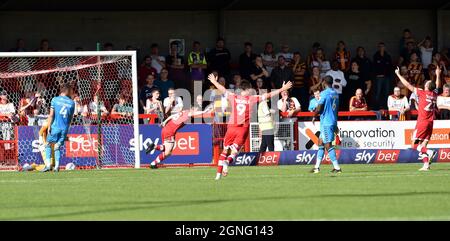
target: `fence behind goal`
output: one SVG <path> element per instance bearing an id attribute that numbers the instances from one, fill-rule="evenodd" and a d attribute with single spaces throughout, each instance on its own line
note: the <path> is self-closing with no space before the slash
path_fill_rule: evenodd
<path id="1" fill-rule="evenodd" d="M 5 169 L 17 166 L 17 162 L 26 163 L 40 162 L 39 155 L 30 155 L 44 150 L 41 127 L 46 125 L 52 98 L 59 95 L 62 84 L 69 83 L 74 87 L 74 97 L 76 108 L 68 136 L 76 141 L 68 141 L 62 151 L 62 164 L 66 163 L 64 159 L 69 153 L 76 165 L 88 168 L 99 167 L 139 166 L 139 151 L 122 150 L 123 143 L 127 143 L 137 135 L 138 131 L 138 113 L 136 55 L 135 51 L 110 51 L 106 52 L 41 52 L 19 53 L 0 53 L 0 141 L 0 163 L 0 169 Z M 115 115 L 110 113 L 112 109 L 119 110 Z M 21 149 L 30 153 L 19 153 L 17 148 Z M 31 126 L 28 128 L 16 128 L 20 126 Z"/>

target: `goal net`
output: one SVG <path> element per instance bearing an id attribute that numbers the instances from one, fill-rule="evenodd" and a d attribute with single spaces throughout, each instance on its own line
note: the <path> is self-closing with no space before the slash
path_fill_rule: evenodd
<path id="1" fill-rule="evenodd" d="M 46 125 L 52 98 L 59 95 L 62 84 L 69 83 L 74 88 L 75 114 L 68 132 L 68 137 L 61 151 L 61 168 L 72 161 L 78 168 L 124 167 L 140 167 L 139 148 L 130 145 L 138 142 L 138 109 L 136 61 L 136 51 L 110 51 L 108 52 L 41 52 L 19 53 L 0 53 L 0 169 L 10 169 L 33 163 L 38 164 L 43 163 L 41 152 L 44 148 L 41 128 Z"/>

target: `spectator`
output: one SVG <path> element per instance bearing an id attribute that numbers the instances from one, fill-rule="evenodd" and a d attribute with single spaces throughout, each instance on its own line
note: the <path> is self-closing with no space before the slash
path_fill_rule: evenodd
<path id="1" fill-rule="evenodd" d="M 308 55 L 307 60 L 307 64 L 308 68 L 312 69 L 312 65 L 313 61 L 317 61 L 316 56 L 317 51 L 320 47 L 320 43 L 316 42 L 312 45 L 312 50 L 310 54 Z"/>
<path id="2" fill-rule="evenodd" d="M 281 44 L 281 53 L 280 51 L 277 55 L 277 59 L 279 56 L 283 56 L 285 59 L 285 64 L 286 66 L 290 65 L 293 60 L 294 57 L 292 52 L 289 51 L 289 46 L 287 44 L 283 44 L 282 46 Z"/>
<path id="3" fill-rule="evenodd" d="M 140 106 L 142 109 L 147 105 L 145 104 L 147 99 L 151 98 L 151 95 L 154 90 L 157 89 L 159 90 L 159 87 L 154 84 L 155 76 L 154 74 L 149 74 L 146 79 L 147 84 L 142 88 L 139 97 Z"/>
<path id="4" fill-rule="evenodd" d="M 169 88 L 168 93 L 168 97 L 167 97 L 163 100 L 163 104 L 165 112 L 164 112 L 166 116 L 169 116 L 177 113 L 183 110 L 183 101 L 181 97 L 175 95 L 175 89 L 171 88 Z"/>
<path id="5" fill-rule="evenodd" d="M 206 57 L 205 57 L 204 53 L 201 52 L 201 47 L 200 42 L 196 41 L 194 41 L 193 46 L 193 50 L 189 53 L 188 58 L 188 64 L 190 68 L 191 79 L 192 83 L 191 90 L 194 91 L 194 86 L 202 86 L 204 82 L 205 75 L 205 71 L 207 67 Z"/>
<path id="6" fill-rule="evenodd" d="M 279 56 L 278 59 L 278 65 L 277 67 L 273 69 L 271 76 L 271 85 L 272 89 L 277 89 L 281 88 L 282 84 L 285 82 L 291 81 L 294 79 L 294 75 L 292 69 L 286 66 L 285 62 L 285 58 L 283 56 Z"/>
<path id="7" fill-rule="evenodd" d="M 239 74 L 234 74 L 233 77 L 233 83 L 229 85 L 230 89 L 234 89 L 235 90 L 240 88 L 240 85 L 242 81 L 241 75 Z"/>
<path id="8" fill-rule="evenodd" d="M 341 95 L 345 86 L 347 85 L 347 82 L 345 78 L 344 74 L 339 68 L 340 65 L 339 64 L 335 59 L 332 63 L 332 69 L 327 72 L 326 74 L 327 76 L 331 76 L 333 79 L 333 87 L 339 95 Z"/>
<path id="9" fill-rule="evenodd" d="M 318 48 L 316 52 L 316 54 L 313 61 L 311 63 L 309 67 L 311 68 L 318 67 L 321 74 L 321 78 L 325 77 L 326 74 L 331 68 L 330 62 L 325 58 L 324 50 L 322 48 Z"/>
<path id="10" fill-rule="evenodd" d="M 261 55 L 263 63 L 263 64 L 266 68 L 270 76 L 270 73 L 271 75 L 273 69 L 277 66 L 277 57 L 273 48 L 273 43 L 271 42 L 266 42 L 265 46 L 264 51 Z"/>
<path id="11" fill-rule="evenodd" d="M 150 56 L 152 61 L 151 62 L 151 67 L 153 67 L 156 71 L 158 75 L 159 75 L 162 69 L 166 67 L 166 60 L 164 56 L 159 55 L 159 48 L 158 44 L 154 43 L 151 46 L 151 51 L 150 49 L 151 54 Z"/>
<path id="12" fill-rule="evenodd" d="M 314 93 L 316 90 L 320 90 L 322 83 L 322 79 L 320 75 L 320 72 L 319 67 L 313 67 L 311 73 L 312 71 L 312 73 L 309 79 L 309 92 L 310 96 L 314 95 Z"/>
<path id="13" fill-rule="evenodd" d="M 317 106 L 318 106 L 318 102 L 320 99 L 320 89 L 315 89 L 313 94 L 315 95 L 310 99 L 308 110 L 308 111 L 313 112 L 314 112 Z"/>
<path id="14" fill-rule="evenodd" d="M 265 85 L 264 80 L 260 78 L 259 77 L 256 81 L 256 87 L 255 89 L 257 94 L 260 95 L 266 93 L 267 93 L 267 89 Z"/>
<path id="15" fill-rule="evenodd" d="M 16 41 L 16 47 L 9 50 L 11 52 L 27 52 L 27 51 L 25 47 L 25 41 L 21 38 Z"/>
<path id="16" fill-rule="evenodd" d="M 428 67 L 429 75 L 431 80 L 436 81 L 436 75 L 435 71 L 438 65 L 441 69 L 442 70 L 441 75 L 442 73 L 441 79 L 444 79 L 444 76 L 448 74 L 447 67 L 446 69 L 447 64 L 443 58 L 442 57 L 441 53 L 437 52 L 433 55 L 432 62 Z"/>
<path id="17" fill-rule="evenodd" d="M 13 103 L 9 102 L 8 98 L 5 92 L 1 92 L 3 93 L 0 93 L 0 115 L 1 115 L 8 119 L 10 121 L 4 121 L 0 122 L 0 127 L 2 134 L 2 140 L 12 140 L 14 131 L 12 124 L 12 122 L 14 122 L 15 107 L 14 107 Z M 9 150 L 12 148 L 10 143 L 5 143 L 4 146 L 5 150 Z"/>
<path id="18" fill-rule="evenodd" d="M 378 51 L 374 54 L 373 61 L 373 67 L 375 90 L 375 97 L 381 100 L 386 100 L 388 96 L 388 90 L 391 89 L 391 83 L 392 61 L 391 56 L 387 53 L 385 45 L 382 41 L 378 45 Z M 382 101 L 375 103 L 374 109 L 386 108 L 386 103 Z"/>
<path id="19" fill-rule="evenodd" d="M 350 70 L 350 64 L 351 56 L 350 51 L 346 49 L 346 45 L 345 45 L 344 41 L 339 41 L 337 44 L 337 46 L 335 54 L 334 59 L 338 61 L 339 65 L 339 69 L 344 72 L 346 72 Z"/>
<path id="20" fill-rule="evenodd" d="M 278 100 L 277 105 L 278 109 L 282 112 L 287 112 L 287 118 L 283 118 L 282 121 L 290 121 L 291 119 L 289 118 L 294 117 L 295 117 L 296 114 L 301 111 L 301 106 L 298 100 L 294 97 L 289 97 L 289 93 L 288 91 L 285 91 L 281 92 L 281 99 Z"/>
<path id="21" fill-rule="evenodd" d="M 366 86 L 365 95 L 367 96 L 371 89 L 372 81 L 371 82 L 372 76 L 372 63 L 370 59 L 366 56 L 366 52 L 364 48 L 362 47 L 358 47 L 356 53 L 357 51 L 357 56 L 351 61 L 357 63 L 359 67 L 359 71 L 364 79 L 368 81 L 367 85 Z"/>
<path id="22" fill-rule="evenodd" d="M 428 72 L 428 66 L 432 63 L 433 53 L 434 49 L 432 45 L 432 41 L 430 37 L 428 36 L 423 40 L 418 44 L 418 45 L 420 52 L 422 62 L 423 66 L 423 71 L 426 76 L 424 77 L 427 79 L 429 79 Z"/>
<path id="23" fill-rule="evenodd" d="M 350 71 L 346 74 L 347 85 L 344 90 L 343 93 L 343 98 L 346 100 L 351 98 L 353 93 L 358 89 L 362 89 L 364 94 L 367 94 L 366 89 L 367 89 L 368 81 L 364 79 L 364 77 L 359 70 L 359 66 L 357 62 L 352 62 Z M 348 109 L 348 106 L 342 106 L 342 109 Z M 344 105 L 347 102 L 343 102 Z"/>
<path id="24" fill-rule="evenodd" d="M 400 66 L 403 65 L 408 65 L 412 54 L 415 53 L 419 54 L 418 53 L 418 52 L 413 41 L 408 41 L 410 42 L 407 42 L 406 48 L 401 52 L 398 65 Z"/>
<path id="25" fill-rule="evenodd" d="M 437 97 L 437 106 L 439 110 L 440 114 L 440 119 L 443 120 L 450 120 L 450 85 L 448 84 L 444 84 L 443 88 L 443 92 L 441 95 Z"/>
<path id="26" fill-rule="evenodd" d="M 301 59 L 301 55 L 298 51 L 293 54 L 293 60 L 289 66 L 290 67 L 292 68 L 294 76 L 292 93 L 295 97 L 299 98 L 301 106 L 304 108 L 306 108 L 308 104 L 309 98 L 309 91 L 308 84 L 306 78 L 306 63 Z"/>
<path id="27" fill-rule="evenodd" d="M 48 117 L 47 115 L 43 115 L 41 114 L 39 109 L 34 109 L 31 113 L 31 114 L 27 116 L 28 120 L 28 126 L 43 126 L 45 123 Z"/>
<path id="28" fill-rule="evenodd" d="M 354 96 L 350 99 L 349 107 L 349 111 L 367 111 L 368 109 L 367 103 L 364 97 L 363 98 L 363 93 L 362 89 L 357 89 Z"/>
<path id="29" fill-rule="evenodd" d="M 53 48 L 50 48 L 49 45 L 49 40 L 47 39 L 42 39 L 40 43 L 40 46 L 38 50 L 36 51 L 41 52 L 53 51 Z"/>
<path id="30" fill-rule="evenodd" d="M 84 111 L 84 108 L 80 98 L 78 94 L 75 94 L 73 98 L 74 102 L 75 102 L 74 115 L 75 116 L 80 116 L 86 113 L 86 111 Z"/>
<path id="31" fill-rule="evenodd" d="M 239 58 L 239 71 L 240 75 L 243 79 L 250 80 L 250 76 L 252 69 L 253 68 L 255 59 L 257 55 L 252 51 L 252 43 L 248 42 L 247 42 L 245 43 L 244 44 L 244 53 L 241 54 Z"/>
<path id="32" fill-rule="evenodd" d="M 118 103 L 115 104 L 112 109 L 111 113 L 114 115 L 120 115 L 124 117 L 132 117 L 133 115 L 133 108 L 131 104 L 127 102 L 127 98 L 123 95 L 120 95 L 118 99 Z"/>
<path id="33" fill-rule="evenodd" d="M 104 44 L 103 49 L 105 51 L 113 51 L 113 47 L 114 47 L 112 43 L 107 42 L 107 43 Z"/>
<path id="34" fill-rule="evenodd" d="M 204 104 L 203 101 L 203 96 L 200 94 L 196 96 L 196 101 L 194 105 L 194 108 L 196 108 L 200 111 L 204 110 L 203 109 Z"/>
<path id="35" fill-rule="evenodd" d="M 389 112 L 390 111 L 394 111 L 398 112 L 398 117 L 396 117 L 392 115 L 390 115 L 390 119 L 393 120 L 404 120 L 406 119 L 405 114 L 410 108 L 407 97 L 401 94 L 401 91 L 399 87 L 395 87 L 394 89 L 394 93 L 388 97 L 387 104 Z"/>
<path id="36" fill-rule="evenodd" d="M 215 48 L 211 50 L 208 54 L 207 58 L 209 69 L 218 71 L 219 75 L 219 76 L 223 76 L 227 79 L 229 78 L 230 72 L 230 65 L 231 55 L 230 51 L 226 48 L 225 47 L 225 42 L 223 38 L 218 38 L 216 42 L 216 44 Z"/>
<path id="37" fill-rule="evenodd" d="M 158 89 L 154 89 L 151 93 L 151 97 L 146 100 L 146 104 L 144 110 L 145 110 L 145 114 L 156 114 L 158 118 L 158 123 L 161 123 L 164 119 L 164 111 L 162 102 L 159 100 L 160 96 L 160 92 Z M 148 119 L 144 119 L 144 124 L 148 124 L 149 120 Z"/>
<path id="38" fill-rule="evenodd" d="M 402 38 L 400 39 L 399 46 L 399 53 L 402 53 L 406 48 L 408 42 L 412 42 L 414 43 L 415 41 L 410 30 L 408 29 L 404 29 Z"/>
<path id="39" fill-rule="evenodd" d="M 99 101 L 99 99 L 97 95 L 94 95 L 92 103 L 91 101 L 88 108 L 92 115 L 97 115 L 97 113 L 99 110 L 102 116 L 109 114 L 107 113 L 109 113 L 106 107 L 105 106 L 103 101 Z"/>
<path id="40" fill-rule="evenodd" d="M 166 99 L 164 98 L 168 97 L 168 91 L 169 89 L 173 89 L 175 86 L 173 85 L 175 85 L 173 81 L 168 79 L 168 70 L 165 68 L 163 68 L 160 73 L 160 77 L 159 79 L 155 81 L 155 85 L 158 86 L 159 89 L 161 94 L 161 99 Z"/>
<path id="41" fill-rule="evenodd" d="M 418 106 L 419 104 L 418 99 L 419 101 L 418 97 L 415 92 L 412 92 L 410 96 L 409 103 L 410 109 L 413 110 L 418 110 Z"/>
<path id="42" fill-rule="evenodd" d="M 168 78 L 174 81 L 176 89 L 177 88 L 189 89 L 189 85 L 186 80 L 185 67 L 185 62 L 183 56 L 178 55 L 178 44 L 173 42 L 172 42 L 170 46 L 170 48 L 169 55 L 165 58 L 166 60 L 166 65 L 169 73 Z"/>
<path id="43" fill-rule="evenodd" d="M 265 100 L 261 102 L 260 102 L 258 106 L 258 119 L 259 127 L 261 138 L 261 143 L 260 147 L 259 152 L 262 153 L 267 151 L 272 152 L 274 151 L 274 137 L 275 131 L 274 133 L 275 126 L 273 118 L 273 114 L 275 113 L 275 110 L 270 109 L 268 103 L 269 100 Z"/>
<path id="44" fill-rule="evenodd" d="M 146 56 L 145 56 L 143 61 L 138 70 L 138 78 L 139 82 L 138 84 L 139 88 L 142 88 L 146 83 L 147 79 L 149 75 L 153 75 L 156 76 L 157 71 L 152 66 L 152 58 L 148 55 Z"/>
<path id="45" fill-rule="evenodd" d="M 250 74 L 252 85 L 255 86 L 256 84 L 256 80 L 259 78 L 263 79 L 266 84 L 269 82 L 268 80 L 270 76 L 270 73 L 263 64 L 263 59 L 261 56 L 257 56 L 255 59 L 255 63 L 252 69 Z"/>
<path id="46" fill-rule="evenodd" d="M 409 78 L 406 79 L 413 85 L 413 86 L 418 87 L 422 86 L 424 78 L 423 73 L 422 71 L 423 67 L 422 63 L 419 62 L 419 58 L 417 53 L 412 53 L 410 56 L 408 67 Z"/>

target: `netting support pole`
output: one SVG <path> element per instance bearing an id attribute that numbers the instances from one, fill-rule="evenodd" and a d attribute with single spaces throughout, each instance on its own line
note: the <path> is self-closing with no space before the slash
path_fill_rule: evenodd
<path id="1" fill-rule="evenodd" d="M 135 168 L 140 168 L 140 150 L 141 142 L 140 144 L 139 125 L 139 115 L 138 108 L 139 104 L 138 97 L 138 90 L 137 69 L 137 55 L 135 50 L 131 57 L 132 65 L 132 87 L 133 95 L 132 93 L 133 99 L 133 123 L 135 151 Z"/>
<path id="2" fill-rule="evenodd" d="M 103 146 L 102 139 L 102 132 L 101 130 L 102 126 L 102 122 L 101 117 L 102 119 L 102 114 L 100 109 L 100 105 L 101 101 L 99 91 L 100 93 L 101 85 L 101 75 L 100 70 L 101 72 L 101 67 L 102 66 L 98 65 L 97 70 L 98 78 L 96 95 L 97 99 L 98 102 L 96 106 L 97 108 L 96 112 L 97 114 L 97 127 L 98 147 L 98 156 L 97 169 L 100 169 L 102 164 L 102 157 L 103 151 L 102 144 Z M 97 51 L 100 51 L 100 43 L 97 43 L 96 46 Z M 97 62 L 100 63 L 100 56 L 97 57 Z"/>

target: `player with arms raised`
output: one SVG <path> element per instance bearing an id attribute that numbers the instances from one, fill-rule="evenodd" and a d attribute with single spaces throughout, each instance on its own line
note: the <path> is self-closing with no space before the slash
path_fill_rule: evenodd
<path id="1" fill-rule="evenodd" d="M 60 148 L 64 145 L 67 135 L 70 124 L 73 117 L 74 112 L 75 108 L 75 104 L 71 97 L 73 92 L 72 87 L 68 84 L 62 84 L 61 91 L 59 96 L 53 98 L 51 102 L 50 111 L 48 119 L 48 129 L 47 144 L 45 148 L 46 158 L 45 163 L 46 167 L 41 171 L 43 172 L 50 171 L 51 167 L 52 149 L 52 145 L 54 150 L 54 158 L 55 164 L 54 171 L 57 172 L 59 171 L 59 165 L 61 157 L 61 152 Z"/>
<path id="2" fill-rule="evenodd" d="M 225 94 L 232 108 L 230 117 L 224 139 L 224 147 L 223 151 L 220 155 L 216 177 L 217 181 L 223 176 L 228 176 L 228 165 L 233 162 L 247 138 L 250 124 L 250 115 L 255 105 L 260 102 L 278 95 L 285 90 L 289 90 L 292 86 L 291 82 L 284 83 L 280 89 L 261 95 L 250 95 L 251 85 L 248 81 L 242 81 L 240 85 L 240 94 L 236 94 L 229 91 L 218 82 L 218 77 L 211 73 L 208 78 L 221 94 Z"/>
<path id="3" fill-rule="evenodd" d="M 414 87 L 401 75 L 398 66 L 395 72 L 396 74 L 404 86 L 417 95 L 419 104 L 417 121 L 413 137 L 412 148 L 419 150 L 419 159 L 422 159 L 423 166 L 419 171 L 428 171 L 432 160 L 436 154 L 435 151 L 427 149 L 427 145 L 431 137 L 433 130 L 433 124 L 436 108 L 436 102 L 438 94 L 438 90 L 441 80 L 440 81 L 441 70 L 439 66 L 436 67 L 436 82 L 429 80 L 425 82 L 424 89 Z"/>
<path id="4" fill-rule="evenodd" d="M 146 154 L 150 153 L 151 151 L 155 150 L 162 151 L 152 163 L 151 161 L 150 168 L 152 169 L 156 169 L 158 164 L 171 155 L 173 150 L 175 146 L 175 138 L 177 131 L 185 125 L 185 124 L 192 116 L 201 115 L 212 110 L 212 106 L 208 106 L 204 111 L 200 111 L 196 108 L 192 108 L 189 110 L 184 110 L 168 117 L 161 125 L 163 128 L 161 134 L 163 145 L 156 145 L 153 143 L 149 144 L 146 150 Z"/>
<path id="5" fill-rule="evenodd" d="M 339 95 L 332 86 L 333 84 L 333 78 L 330 76 L 326 76 L 323 81 L 323 84 L 325 88 L 320 94 L 320 99 L 316 108 L 314 112 L 313 123 L 314 125 L 315 117 L 320 114 L 320 129 L 319 144 L 318 142 L 319 149 L 317 154 L 317 158 L 315 166 L 311 172 L 314 173 L 320 173 L 320 165 L 323 158 L 326 150 L 333 165 L 332 173 L 340 173 L 342 172 L 337 160 L 335 148 L 332 144 L 335 138 L 335 133 L 337 129 L 337 124 L 339 104 Z"/>

